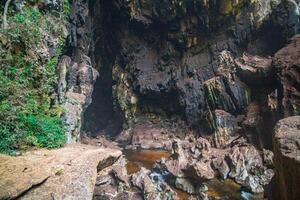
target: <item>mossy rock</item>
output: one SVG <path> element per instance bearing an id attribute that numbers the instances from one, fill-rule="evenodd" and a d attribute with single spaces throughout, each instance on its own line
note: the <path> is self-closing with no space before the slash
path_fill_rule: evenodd
<path id="1" fill-rule="evenodd" d="M 204 84 L 205 93 L 206 97 L 210 110 L 221 109 L 231 113 L 236 113 L 240 111 L 246 107 L 249 104 L 250 100 L 250 92 L 246 85 L 237 79 L 234 81 L 227 77 L 214 77 L 214 78 L 207 80 Z"/>

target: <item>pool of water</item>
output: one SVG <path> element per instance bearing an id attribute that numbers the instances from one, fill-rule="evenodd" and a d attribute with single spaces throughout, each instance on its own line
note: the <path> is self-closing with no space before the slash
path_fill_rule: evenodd
<path id="1" fill-rule="evenodd" d="M 231 200 L 263 200 L 264 198 L 263 194 L 252 194 L 241 190 L 241 186 L 230 179 L 227 179 L 223 181 L 221 181 L 217 179 L 213 179 L 207 182 L 208 189 L 207 193 L 209 197 L 219 198 L 224 197 L 226 197 Z"/>
<path id="2" fill-rule="evenodd" d="M 139 171 L 141 167 L 151 170 L 156 162 L 160 160 L 164 157 L 164 158 L 168 158 L 171 154 L 167 151 L 161 150 L 124 150 L 123 153 L 124 154 L 126 159 L 127 159 L 127 166 L 126 164 L 127 172 L 128 174 L 132 174 Z"/>

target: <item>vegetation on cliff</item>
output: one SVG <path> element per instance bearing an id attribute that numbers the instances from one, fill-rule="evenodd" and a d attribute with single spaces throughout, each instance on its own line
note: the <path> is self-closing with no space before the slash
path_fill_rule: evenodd
<path id="1" fill-rule="evenodd" d="M 67 34 L 66 27 L 66 16 L 69 12 L 68 1 L 61 2 L 56 5 L 49 5 L 41 4 L 40 1 L 29 0 L 27 1 L 12 1 L 7 14 L 7 25 L 1 29 L 0 34 L 0 137 L 0 152 L 5 153 L 14 154 L 17 149 L 25 149 L 31 146 L 54 148 L 61 146 L 65 143 L 65 137 L 61 117 L 62 109 L 55 105 L 55 84 L 57 80 L 56 73 L 56 66 L 64 45 Z M 4 2 L 3 1 L 0 6 L 2 12 L 4 9 Z M 3 23 L 3 16 L 0 23 Z"/>

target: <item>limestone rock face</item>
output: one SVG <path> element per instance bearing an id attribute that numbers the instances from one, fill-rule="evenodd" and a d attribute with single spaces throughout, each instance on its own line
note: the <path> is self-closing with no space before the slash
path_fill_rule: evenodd
<path id="1" fill-rule="evenodd" d="M 120 157 L 121 153 L 119 150 L 111 149 L 103 149 L 86 145 L 81 145 L 72 145 L 56 150 L 38 150 L 30 152 L 23 156 L 17 157 L 0 156 L 1 163 L 0 168 L 0 199 L 12 199 L 16 198 L 23 199 L 36 199 L 49 200 L 54 198 L 57 199 L 92 199 L 94 187 L 96 182 L 97 172 L 112 164 Z"/>
<path id="2" fill-rule="evenodd" d="M 274 199 L 289 200 L 295 200 L 300 198 L 300 193 L 299 189 L 300 181 L 300 150 L 299 146 L 300 140 L 300 116 L 296 116 L 283 119 L 278 122 L 275 128 L 274 141 L 274 159 L 276 171 L 276 179 L 278 184 L 279 194 L 281 196 L 275 196 Z"/>
<path id="3" fill-rule="evenodd" d="M 298 115 L 300 114 L 300 69 L 300 35 L 296 35 L 291 39 L 290 44 L 280 50 L 275 54 L 274 59 L 274 66 L 276 67 L 279 79 L 283 88 L 283 94 L 282 104 L 284 111 L 285 116 Z"/>
<path id="4" fill-rule="evenodd" d="M 279 16 L 283 19 L 287 18 L 284 12 L 275 12 L 276 8 L 285 3 L 281 0 L 237 1 L 224 0 L 220 1 L 203 0 L 197 1 L 182 0 L 178 1 L 151 1 L 122 0 L 103 5 L 97 1 L 93 3 L 95 21 L 101 23 L 97 25 L 97 35 L 108 28 L 107 24 L 113 23 L 112 19 L 100 20 L 98 16 L 109 16 L 121 22 L 110 30 L 114 37 L 107 45 L 108 52 L 118 51 L 117 56 L 110 60 L 117 61 L 112 64 L 113 78 L 116 84 L 113 88 L 114 99 L 124 114 L 125 120 L 132 122 L 137 114 L 149 112 L 167 115 L 179 115 L 186 120 L 189 125 L 201 129 L 205 121 L 206 113 L 210 110 L 221 109 L 232 114 L 238 113 L 247 106 L 249 98 L 248 87 L 242 82 L 246 79 L 252 82 L 270 75 L 270 69 L 271 59 L 267 56 L 250 56 L 258 52 L 270 55 L 281 45 L 281 38 L 275 41 L 265 40 L 276 36 L 273 31 L 264 31 L 265 26 L 269 25 L 275 30 L 273 19 L 273 15 Z M 100 15 L 97 10 L 103 6 L 109 6 L 119 13 L 112 16 L 105 7 L 102 12 L 108 12 Z M 236 58 L 242 58 L 238 65 L 244 77 L 242 81 L 236 76 Z M 100 60 L 108 60 L 104 56 Z M 250 52 L 243 56 L 243 52 Z"/>
<path id="5" fill-rule="evenodd" d="M 66 55 L 62 56 L 58 65 L 58 72 L 57 99 L 59 104 L 65 109 L 64 118 L 67 139 L 67 143 L 74 143 L 79 141 L 81 129 L 83 113 L 90 104 L 92 100 L 92 95 L 95 82 L 99 74 L 93 66 L 92 60 L 89 56 L 90 44 L 92 37 L 88 36 L 90 28 L 88 21 L 89 16 L 88 13 L 87 3 L 83 1 L 78 1 L 71 5 L 71 21 L 75 22 L 71 24 L 71 32 L 69 36 L 69 45 L 72 50 L 71 55 Z"/>
<path id="6" fill-rule="evenodd" d="M 159 140 L 166 140 L 170 138 L 160 135 L 161 129 L 152 127 L 142 136 L 136 133 L 147 129 L 140 126 L 134 127 L 140 115 L 154 114 L 166 117 L 178 117 L 182 119 L 194 130 L 200 133 L 207 133 L 207 116 L 209 112 L 213 113 L 217 110 L 222 110 L 235 117 L 245 114 L 245 110 L 251 100 L 250 86 L 274 86 L 275 78 L 273 73 L 272 56 L 276 51 L 284 45 L 286 39 L 297 32 L 297 12 L 299 8 L 297 1 L 281 0 L 232 1 L 228 0 L 217 1 L 209 0 L 190 1 L 186 0 L 171 1 L 129 0 L 114 0 L 106 4 L 96 1 L 91 4 L 90 9 L 91 17 L 95 26 L 95 37 L 97 41 L 95 53 L 99 65 L 104 63 L 103 70 L 108 76 L 112 76 L 112 95 L 106 102 L 113 100 L 113 107 L 119 109 L 128 130 L 124 130 L 120 140 L 128 140 L 132 135 L 128 132 L 133 131 L 133 139 L 135 143 L 139 143 L 146 147 L 161 147 Z M 236 135 L 235 131 L 220 129 L 218 133 L 212 130 L 211 139 L 215 139 L 215 146 L 224 147 L 230 143 L 229 136 Z M 150 138 L 159 138 L 153 144 L 149 143 Z M 289 27 L 285 26 L 287 21 L 292 21 Z M 256 127 L 252 122 L 251 128 Z M 292 20 L 287 19 L 291 16 Z"/>
<path id="7" fill-rule="evenodd" d="M 82 121 L 82 115 L 86 107 L 91 103 L 92 99 L 92 95 L 94 84 L 99 73 L 91 66 L 90 58 L 86 56 L 78 63 L 74 61 L 68 56 L 63 56 L 58 66 L 59 73 L 58 90 L 58 99 L 60 104 L 62 104 L 65 109 L 64 117 L 65 121 L 66 133 L 67 139 L 67 143 L 73 143 L 79 140 L 80 136 L 81 127 Z"/>

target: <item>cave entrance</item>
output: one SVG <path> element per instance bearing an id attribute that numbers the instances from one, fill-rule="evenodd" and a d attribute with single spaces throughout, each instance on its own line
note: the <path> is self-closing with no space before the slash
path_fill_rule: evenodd
<path id="1" fill-rule="evenodd" d="M 112 90 L 112 83 L 111 76 L 104 74 L 98 78 L 94 86 L 94 91 L 92 97 L 92 102 L 86 110 L 84 114 L 84 118 L 83 129 L 85 133 L 86 131 L 87 136 L 94 137 L 101 135 L 104 135 L 109 137 L 113 137 L 117 135 L 121 131 L 122 127 L 122 121 L 121 117 L 120 112 L 113 103 Z"/>
<path id="2" fill-rule="evenodd" d="M 119 41 L 117 35 L 121 18 L 118 9 L 114 3 L 114 1 L 98 0 L 100 1 L 90 1 L 89 5 L 90 9 L 91 28 L 93 37 L 93 51 L 90 53 L 94 63 L 95 68 L 99 71 L 99 76 L 94 86 L 94 90 L 92 96 L 92 102 L 84 113 L 83 131 L 85 132 L 87 136 L 95 137 L 101 135 L 112 137 L 116 136 L 122 130 L 122 114 L 117 104 L 115 106 L 112 92 L 113 82 L 112 73 L 113 67 L 119 54 Z"/>

